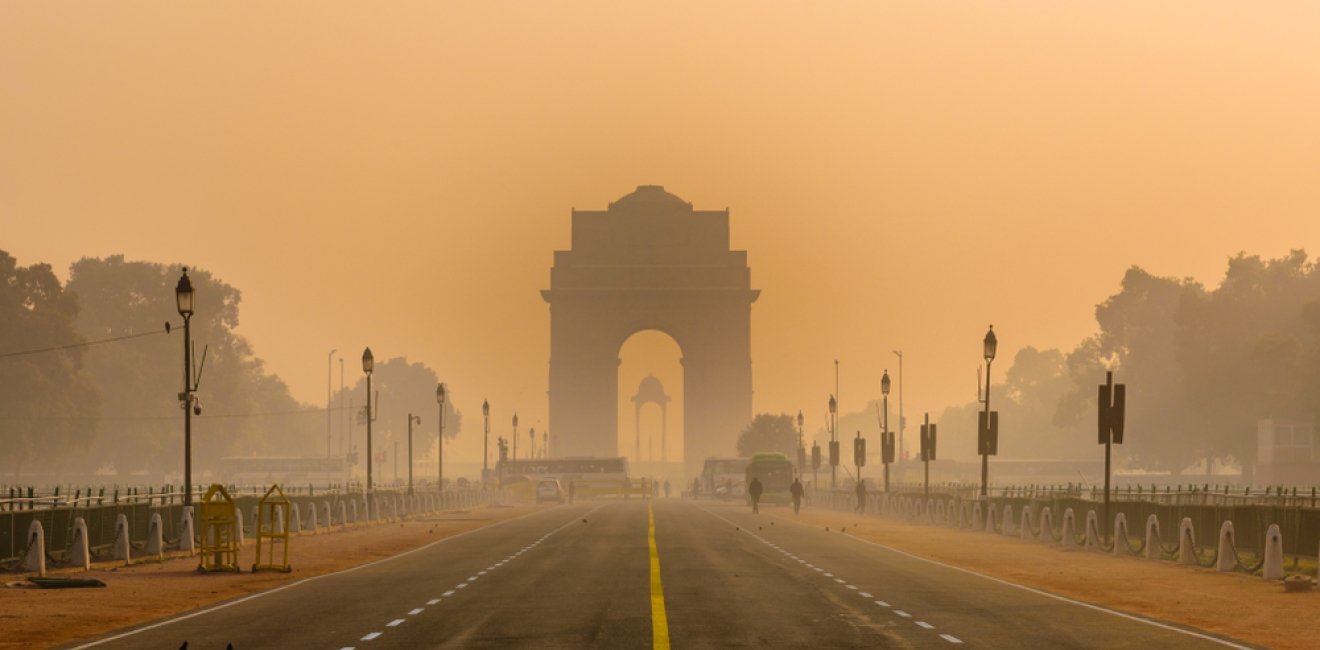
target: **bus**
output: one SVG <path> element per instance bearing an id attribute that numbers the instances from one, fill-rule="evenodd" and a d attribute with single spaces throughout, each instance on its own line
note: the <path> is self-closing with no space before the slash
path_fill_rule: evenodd
<path id="1" fill-rule="evenodd" d="M 745 482 L 750 483 L 753 478 L 758 478 L 763 486 L 761 503 L 770 502 L 784 504 L 791 503 L 790 487 L 794 476 L 794 465 L 785 454 L 777 452 L 758 452 L 752 456 L 746 468 Z"/>
<path id="2" fill-rule="evenodd" d="M 576 498 L 589 498 L 597 496 L 622 494 L 628 482 L 627 458 L 568 457 L 564 458 L 506 460 L 497 465 L 502 484 L 519 497 L 533 498 L 536 484 L 542 479 L 558 479 L 566 492 L 572 481 Z"/>
<path id="3" fill-rule="evenodd" d="M 750 459 L 746 458 L 707 458 L 705 462 L 701 478 L 701 495 L 724 499 L 739 498 L 745 496 L 745 472 Z"/>

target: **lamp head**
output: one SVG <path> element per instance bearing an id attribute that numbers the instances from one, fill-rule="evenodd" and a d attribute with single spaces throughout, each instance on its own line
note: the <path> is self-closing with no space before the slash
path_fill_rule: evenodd
<path id="1" fill-rule="evenodd" d="M 490 408 L 488 401 L 483 400 L 482 410 L 483 416 L 487 417 L 489 416 Z"/>
<path id="2" fill-rule="evenodd" d="M 891 385 L 891 381 L 886 369 L 882 377 L 881 382 L 881 387 L 882 393 L 885 397 L 890 393 Z"/>
<path id="3" fill-rule="evenodd" d="M 180 315 L 186 318 L 191 316 L 194 312 L 194 307 L 193 303 L 194 295 L 194 291 L 187 273 L 186 266 L 182 270 L 182 274 L 176 286 L 176 303 L 177 309 Z"/>
<path id="4" fill-rule="evenodd" d="M 436 400 L 439 405 L 444 405 L 447 397 L 447 392 L 445 384 L 442 382 L 438 383 L 436 391 Z"/>
<path id="5" fill-rule="evenodd" d="M 828 404 L 829 413 L 833 416 L 836 412 L 837 408 L 837 401 L 833 394 L 831 395 Z"/>
<path id="6" fill-rule="evenodd" d="M 993 325 L 991 325 L 983 340 L 984 352 L 984 356 L 987 362 L 993 361 L 996 355 L 997 343 L 997 338 L 993 330 Z"/>
<path id="7" fill-rule="evenodd" d="M 369 347 L 364 349 L 362 357 L 362 365 L 364 373 L 368 375 L 372 374 L 374 367 L 374 357 Z"/>

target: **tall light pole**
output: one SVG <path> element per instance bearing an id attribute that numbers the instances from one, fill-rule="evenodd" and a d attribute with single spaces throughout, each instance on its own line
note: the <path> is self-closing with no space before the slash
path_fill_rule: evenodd
<path id="1" fill-rule="evenodd" d="M 548 437 L 548 430 L 542 431 L 542 458 L 549 458 Z"/>
<path id="2" fill-rule="evenodd" d="M 412 424 L 421 424 L 421 418 L 410 413 L 408 415 L 408 496 L 414 495 L 413 476 L 413 456 L 412 433 Z"/>
<path id="3" fill-rule="evenodd" d="M 340 380 L 339 385 L 339 408 L 341 413 L 339 431 L 339 452 L 341 456 L 345 456 L 344 439 L 346 426 L 345 425 L 346 418 L 348 414 L 348 410 L 344 409 L 344 359 L 340 355 L 339 360 L 340 371 L 339 376 Z"/>
<path id="4" fill-rule="evenodd" d="M 830 437 L 829 450 L 831 470 L 831 489 L 837 488 L 837 466 L 839 462 L 839 445 L 836 438 L 837 428 L 837 401 L 835 396 L 831 394 L 828 404 L 829 413 L 830 417 L 828 422 Z"/>
<path id="5" fill-rule="evenodd" d="M 535 433 L 534 427 L 529 429 L 529 443 L 528 450 L 529 448 L 528 457 L 530 459 L 536 459 L 537 455 Z"/>
<path id="6" fill-rule="evenodd" d="M 178 312 L 184 319 L 184 390 L 178 396 L 185 414 L 185 452 L 184 475 L 185 488 L 184 497 L 184 506 L 189 508 L 192 504 L 191 460 L 191 418 L 195 404 L 195 384 L 192 371 L 191 341 L 190 334 L 190 319 L 194 312 L 194 292 L 185 266 L 176 287 L 176 304 Z"/>
<path id="7" fill-rule="evenodd" d="M 899 410 L 898 454 L 898 460 L 906 460 L 905 449 L 905 440 L 904 436 L 905 426 L 905 419 L 903 407 L 903 352 L 899 350 L 892 351 L 898 358 L 899 363 L 898 380 Z"/>
<path id="8" fill-rule="evenodd" d="M 992 414 L 990 407 L 990 370 L 997 351 L 997 338 L 991 325 L 983 340 L 983 353 L 986 364 L 984 411 L 979 424 L 978 441 L 982 458 L 982 476 L 980 494 L 981 498 L 987 498 L 988 492 L 988 456 L 997 451 L 997 414 Z"/>
<path id="9" fill-rule="evenodd" d="M 883 401 L 882 436 L 881 440 L 882 462 L 884 466 L 884 491 L 889 493 L 890 479 L 890 465 L 893 461 L 893 435 L 888 428 L 888 406 L 887 399 L 891 389 L 891 382 L 886 369 L 881 380 L 881 386 Z"/>
<path id="10" fill-rule="evenodd" d="M 798 463 L 798 476 L 801 478 L 805 469 L 806 463 L 806 452 L 804 442 L 804 415 L 800 409 L 797 418 L 797 423 L 799 435 Z"/>
<path id="11" fill-rule="evenodd" d="M 437 490 L 443 492 L 443 442 L 444 410 L 447 397 L 446 385 L 442 382 L 437 384 L 436 395 L 436 399 L 438 406 L 438 453 L 437 462 L 438 468 L 437 481 Z"/>
<path id="12" fill-rule="evenodd" d="M 489 404 L 487 400 L 483 400 L 482 410 L 484 421 L 483 452 L 483 459 L 482 482 L 484 486 L 487 479 L 488 465 L 488 441 L 490 429 L 490 424 L 489 420 L 490 408 Z"/>
<path id="13" fill-rule="evenodd" d="M 331 442 L 332 438 L 332 424 L 333 420 L 332 397 L 333 365 L 334 356 L 338 349 L 333 349 L 328 353 L 327 366 L 327 458 L 330 458 L 332 454 Z"/>
<path id="14" fill-rule="evenodd" d="M 512 420 L 512 458 L 515 462 L 517 459 L 517 439 L 518 417 L 515 411 Z"/>
<path id="15" fill-rule="evenodd" d="M 367 481 L 365 488 L 369 507 L 373 497 L 373 481 L 372 466 L 374 462 L 372 444 L 372 422 L 376 419 L 373 410 L 371 392 L 371 378 L 374 367 L 374 357 L 369 347 L 364 349 L 362 357 L 362 367 L 367 380 L 367 403 L 365 408 L 367 433 L 366 444 L 366 451 Z M 369 509 L 367 518 L 370 519 L 371 514 Z"/>

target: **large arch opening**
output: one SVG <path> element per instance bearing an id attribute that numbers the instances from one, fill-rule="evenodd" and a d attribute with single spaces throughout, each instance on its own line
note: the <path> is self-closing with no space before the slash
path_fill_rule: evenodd
<path id="1" fill-rule="evenodd" d="M 630 335 L 620 347 L 618 355 L 617 442 L 619 455 L 629 458 L 631 474 L 635 476 L 660 477 L 677 481 L 682 479 L 684 451 L 684 402 L 683 398 L 684 380 L 681 348 L 672 336 L 657 330 L 643 330 Z"/>

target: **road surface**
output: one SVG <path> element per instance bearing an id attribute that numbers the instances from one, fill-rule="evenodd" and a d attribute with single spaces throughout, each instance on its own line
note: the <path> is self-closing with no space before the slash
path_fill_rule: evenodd
<path id="1" fill-rule="evenodd" d="M 441 541 L 400 556 L 87 641 L 78 647 L 178 649 L 186 640 L 189 649 L 311 648 L 358 649 L 525 647 L 532 648 L 765 647 L 842 648 L 1203 648 L 1248 647 L 1196 631 L 1130 617 L 929 562 L 836 532 L 797 524 L 786 508 L 766 508 L 757 516 L 736 505 L 675 500 L 631 500 L 557 506 Z"/>

